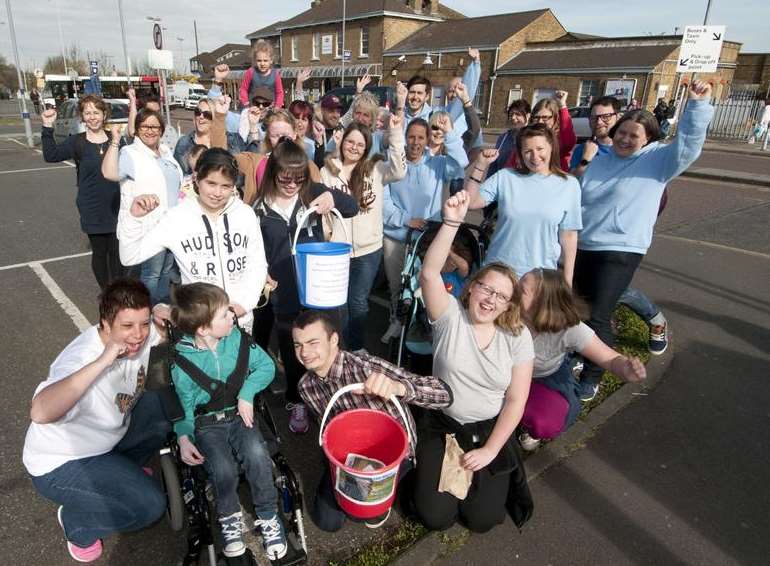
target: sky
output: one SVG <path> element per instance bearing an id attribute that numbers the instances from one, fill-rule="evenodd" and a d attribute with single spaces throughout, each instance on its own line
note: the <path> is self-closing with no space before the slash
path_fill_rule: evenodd
<path id="1" fill-rule="evenodd" d="M 226 2 L 211 2 L 172 0 L 130 0 L 123 3 L 125 17 L 128 49 L 133 61 L 146 57 L 146 50 L 152 47 L 152 23 L 146 20 L 147 16 L 162 18 L 165 48 L 173 50 L 176 63 L 182 54 L 185 61 L 196 52 L 192 20 L 197 20 L 199 47 L 201 52 L 215 49 L 225 43 L 247 43 L 246 34 L 279 20 L 288 18 L 309 8 L 311 0 L 284 0 L 277 2 L 262 0 L 230 0 Z M 648 0 L 626 3 L 621 0 L 593 0 L 586 2 L 571 0 L 553 0 L 549 2 L 498 0 L 443 0 L 443 4 L 470 17 L 506 12 L 550 8 L 562 24 L 570 31 L 609 36 L 673 33 L 675 28 L 702 24 L 707 0 Z M 57 20 L 57 4 L 64 46 L 77 43 L 83 52 L 101 50 L 113 56 L 112 62 L 121 70 L 125 68 L 117 0 L 36 0 L 32 2 L 10 0 L 22 68 L 42 67 L 47 56 L 61 54 Z M 742 52 L 770 52 L 770 35 L 766 32 L 770 17 L 770 3 L 766 0 L 748 0 L 736 1 L 713 0 L 709 20 L 710 25 L 727 25 L 726 39 L 743 43 Z M 0 53 L 12 62 L 8 13 L 3 2 L 0 12 Z"/>

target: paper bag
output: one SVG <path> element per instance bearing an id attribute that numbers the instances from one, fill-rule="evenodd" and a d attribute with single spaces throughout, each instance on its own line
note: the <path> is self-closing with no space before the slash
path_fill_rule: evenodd
<path id="1" fill-rule="evenodd" d="M 473 472 L 464 468 L 462 464 L 462 457 L 464 453 L 457 442 L 454 435 L 447 434 L 445 438 L 445 447 L 438 489 L 439 492 L 447 492 L 462 500 L 466 499 L 472 480 Z"/>

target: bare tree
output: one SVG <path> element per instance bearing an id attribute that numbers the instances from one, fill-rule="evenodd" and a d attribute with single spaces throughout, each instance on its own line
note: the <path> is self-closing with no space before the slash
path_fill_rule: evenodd
<path id="1" fill-rule="evenodd" d="M 75 42 L 65 49 L 67 68 L 65 71 L 64 61 L 61 55 L 49 56 L 45 61 L 43 69 L 46 74 L 63 74 L 70 69 L 75 69 L 79 75 L 88 75 L 88 63 L 85 59 L 79 46 Z"/>
<path id="2" fill-rule="evenodd" d="M 0 91 L 6 91 L 15 92 L 18 88 L 18 80 L 16 68 L 13 64 L 9 63 L 3 55 L 0 55 Z"/>

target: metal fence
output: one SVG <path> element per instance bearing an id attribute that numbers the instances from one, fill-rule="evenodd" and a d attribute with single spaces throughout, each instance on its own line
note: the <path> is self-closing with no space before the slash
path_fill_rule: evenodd
<path id="1" fill-rule="evenodd" d="M 715 113 L 708 130 L 708 137 L 724 139 L 740 139 L 747 140 L 751 135 L 764 109 L 765 103 L 757 86 L 752 85 L 741 88 L 734 88 L 728 98 L 714 102 Z"/>

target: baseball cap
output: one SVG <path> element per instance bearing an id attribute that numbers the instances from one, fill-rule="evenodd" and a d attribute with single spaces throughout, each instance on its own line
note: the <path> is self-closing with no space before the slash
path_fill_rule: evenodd
<path id="1" fill-rule="evenodd" d="M 251 94 L 250 101 L 256 98 L 260 98 L 272 102 L 274 101 L 274 96 L 272 90 L 266 87 L 256 87 Z"/>
<path id="2" fill-rule="evenodd" d="M 341 109 L 343 106 L 339 97 L 335 95 L 327 95 L 322 98 L 321 103 L 321 108 L 328 110 Z"/>

